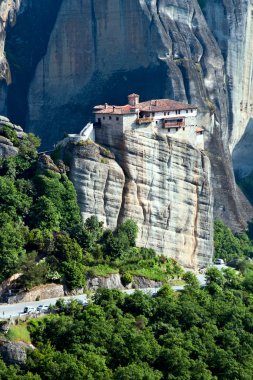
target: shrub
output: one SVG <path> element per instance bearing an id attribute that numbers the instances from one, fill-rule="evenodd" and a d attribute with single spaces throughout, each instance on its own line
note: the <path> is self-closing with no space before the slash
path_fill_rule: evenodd
<path id="1" fill-rule="evenodd" d="M 133 278 L 132 274 L 131 274 L 127 272 L 125 273 L 121 276 L 121 282 L 123 286 L 125 286 L 131 283 L 133 279 Z"/>

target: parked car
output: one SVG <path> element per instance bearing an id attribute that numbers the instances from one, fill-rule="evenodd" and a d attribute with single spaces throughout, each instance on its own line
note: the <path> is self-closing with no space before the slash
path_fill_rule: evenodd
<path id="1" fill-rule="evenodd" d="M 28 306 L 24 308 L 24 313 L 27 313 L 28 314 L 36 312 L 36 308 L 34 307 Z"/>
<path id="2" fill-rule="evenodd" d="M 214 262 L 215 265 L 220 265 L 224 264 L 224 260 L 220 258 L 217 258 Z"/>
<path id="3" fill-rule="evenodd" d="M 37 307 L 37 311 L 43 313 L 44 313 L 48 312 L 49 308 L 49 306 L 47 305 L 40 305 Z"/>

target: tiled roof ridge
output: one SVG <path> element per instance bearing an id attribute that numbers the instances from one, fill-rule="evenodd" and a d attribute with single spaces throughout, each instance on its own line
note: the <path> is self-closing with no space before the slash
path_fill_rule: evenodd
<path id="1" fill-rule="evenodd" d="M 134 106 L 129 104 L 119 106 L 113 105 L 100 106 L 100 105 L 94 107 L 95 112 L 100 113 L 117 113 L 122 114 L 127 113 L 131 113 L 131 109 L 137 108 L 141 111 L 148 111 L 152 112 L 180 110 L 186 109 L 195 109 L 198 107 L 187 103 L 184 103 L 169 99 L 153 99 L 143 102 L 141 102 Z"/>

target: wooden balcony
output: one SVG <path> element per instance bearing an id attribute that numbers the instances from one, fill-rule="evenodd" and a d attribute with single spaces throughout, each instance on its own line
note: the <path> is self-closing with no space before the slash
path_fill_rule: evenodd
<path id="1" fill-rule="evenodd" d="M 153 122 L 154 118 L 152 117 L 148 117 L 144 118 L 138 118 L 136 119 L 136 123 L 140 125 L 143 124 L 147 124 Z"/>
<path id="2" fill-rule="evenodd" d="M 166 129 L 174 128 L 178 128 L 185 127 L 185 120 L 179 119 L 180 120 L 176 119 L 172 119 L 170 120 L 164 120 L 163 124 L 163 128 L 168 128 Z"/>

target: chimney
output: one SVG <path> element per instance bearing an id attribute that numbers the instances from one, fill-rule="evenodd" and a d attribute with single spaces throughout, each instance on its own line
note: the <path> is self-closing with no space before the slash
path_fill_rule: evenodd
<path id="1" fill-rule="evenodd" d="M 128 95 L 128 104 L 132 106 L 135 106 L 139 104 L 139 95 L 137 94 L 132 94 Z"/>
<path id="2" fill-rule="evenodd" d="M 104 108 L 107 109 L 108 107 L 108 103 L 105 103 Z"/>

